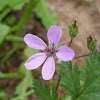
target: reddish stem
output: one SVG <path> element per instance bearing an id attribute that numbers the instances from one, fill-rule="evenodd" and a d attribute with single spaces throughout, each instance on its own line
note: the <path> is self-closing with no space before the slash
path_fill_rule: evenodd
<path id="1" fill-rule="evenodd" d="M 71 46 L 73 39 L 71 37 L 71 39 L 68 46 L 69 48 Z"/>
<path id="2" fill-rule="evenodd" d="M 88 54 L 84 55 L 75 57 L 73 58 L 75 59 L 88 56 L 90 55 Z"/>

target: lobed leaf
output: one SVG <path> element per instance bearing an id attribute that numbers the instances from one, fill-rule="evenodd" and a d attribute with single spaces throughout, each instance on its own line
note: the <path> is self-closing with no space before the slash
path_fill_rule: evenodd
<path id="1" fill-rule="evenodd" d="M 83 70 L 78 70 L 78 67 L 76 63 L 74 66 L 72 71 L 72 63 L 70 62 L 63 62 L 61 66 L 60 74 L 61 76 L 61 80 L 60 84 L 63 90 L 65 90 L 67 94 L 71 96 L 71 100 L 100 100 L 100 53 L 96 51 L 95 50 L 94 54 L 91 54 L 90 52 L 90 59 L 87 59 L 86 57 L 85 64 L 85 70 L 81 71 Z M 81 81 L 83 82 L 81 85 Z M 83 75 L 83 79 L 82 77 Z"/>
<path id="2" fill-rule="evenodd" d="M 39 98 L 37 99 L 44 100 L 58 100 L 58 95 L 55 89 L 53 88 L 51 91 L 48 85 L 47 84 L 43 84 L 41 81 L 33 80 L 33 85 L 34 95 L 35 95 Z M 51 96 L 51 92 L 52 90 L 52 94 Z"/>
<path id="3" fill-rule="evenodd" d="M 90 100 L 88 98 L 93 98 L 91 100 L 100 100 L 100 53 L 96 51 L 95 50 L 94 54 L 90 54 L 90 60 L 86 59 L 85 64 L 86 62 L 86 78 L 85 83 L 83 89 L 81 89 L 80 94 L 80 95 L 77 100 L 84 100 L 85 97 L 86 99 L 87 100 L 87 99 Z"/>
<path id="4" fill-rule="evenodd" d="M 71 95 L 73 100 L 78 97 L 80 88 L 80 81 L 79 74 L 81 73 L 79 73 L 77 64 L 75 64 L 73 70 L 72 69 L 72 63 L 70 62 L 62 62 L 60 73 L 61 77 L 61 81 L 60 84 L 63 90 L 65 90 L 68 95 Z"/>

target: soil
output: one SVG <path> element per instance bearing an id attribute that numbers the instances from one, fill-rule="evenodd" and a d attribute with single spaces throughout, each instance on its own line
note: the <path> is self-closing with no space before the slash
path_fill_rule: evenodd
<path id="1" fill-rule="evenodd" d="M 71 40 L 68 34 L 68 28 L 67 26 L 73 21 L 76 19 L 77 19 L 77 23 L 79 28 L 79 34 L 73 41 L 71 45 L 71 48 L 75 51 L 76 55 L 76 57 L 81 55 L 88 54 L 89 52 L 89 50 L 87 48 L 86 40 L 89 34 L 91 34 L 97 39 L 98 43 L 98 48 L 100 51 L 100 15 L 95 3 L 95 1 L 90 3 L 88 3 L 83 0 L 47 0 L 48 3 L 49 1 L 49 11 L 52 13 L 56 13 L 58 16 L 58 21 L 59 25 L 62 29 L 63 32 L 62 37 L 60 42 L 66 43 L 67 46 Z M 47 32 L 41 23 L 40 20 L 36 19 L 35 12 L 34 10 L 33 13 L 27 24 L 23 30 L 22 31 L 20 35 L 23 36 L 28 33 L 32 33 L 38 36 L 44 40 L 47 44 Z M 17 72 L 19 67 L 20 63 L 25 60 L 25 57 L 19 53 L 17 52 L 19 51 L 23 51 L 26 45 L 24 44 L 23 43 L 23 48 L 19 48 L 7 61 L 6 63 L 0 63 L 0 71 L 5 73 L 12 72 Z M 13 93 L 15 90 L 16 84 L 22 80 L 20 79 L 15 78 L 13 79 L 0 79 L 0 88 L 2 87 L 6 92 L 8 96 L 8 99 L 14 97 Z M 12 43 L 8 41 L 6 41 L 3 46 L 3 48 L 0 54 L 3 54 L 8 52 L 12 47 Z M 84 66 L 84 63 L 85 57 L 81 57 L 83 58 L 74 59 L 73 62 L 73 63 L 77 62 L 79 66 Z M 61 88 L 60 86 L 58 90 L 59 96 L 60 97 L 64 97 L 65 95 L 64 91 L 61 90 Z M 19 19 L 24 10 L 21 11 L 17 12 L 15 14 Z M 51 82 L 58 79 L 58 73 L 55 73 L 55 74 L 52 80 L 49 81 Z M 37 100 L 37 99 L 33 94 L 31 97 L 30 95 L 28 100 Z M 38 78 L 42 80 L 41 75 L 40 77 L 36 77 Z M 57 67 L 60 65 L 56 64 Z M 3 57 L 1 56 L 0 56 L 1 59 Z M 56 58 L 56 60 L 55 63 L 57 60 Z"/>

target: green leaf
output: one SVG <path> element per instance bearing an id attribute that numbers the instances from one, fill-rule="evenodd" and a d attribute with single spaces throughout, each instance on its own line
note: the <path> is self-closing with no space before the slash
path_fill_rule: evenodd
<path id="1" fill-rule="evenodd" d="M 86 77 L 85 67 L 86 69 L 85 65 L 84 67 L 80 67 L 79 72 L 80 70 L 80 83 L 81 87 L 83 87 L 85 83 Z"/>
<path id="2" fill-rule="evenodd" d="M 48 2 L 47 4 L 44 0 L 40 0 L 38 4 L 37 5 L 36 14 L 37 18 L 41 19 L 41 21 L 44 26 L 47 30 L 49 29 L 51 25 L 57 25 L 58 24 L 57 20 L 57 16 L 56 15 L 49 12 L 48 9 Z"/>
<path id="3" fill-rule="evenodd" d="M 39 50 L 31 48 L 27 46 L 24 50 L 24 55 L 29 58 L 31 56 L 35 54 L 41 52 Z"/>
<path id="4" fill-rule="evenodd" d="M 20 100 L 20 98 L 23 98 L 28 96 L 32 94 L 33 93 L 33 89 L 31 90 L 30 90 L 26 92 L 22 95 L 20 95 L 9 100 Z"/>
<path id="5" fill-rule="evenodd" d="M 41 20 L 42 22 L 42 23 L 47 30 L 53 25 L 57 25 L 57 16 L 54 14 L 52 14 L 48 12 L 49 13 L 45 13 Z"/>
<path id="6" fill-rule="evenodd" d="M 90 60 L 86 59 L 85 64 L 86 62 L 86 78 L 85 83 L 83 89 L 80 91 L 80 95 L 77 100 L 85 100 L 83 99 L 87 100 L 88 97 L 88 100 L 91 100 L 92 97 L 92 100 L 100 100 L 100 53 L 96 51 L 95 50 L 94 54 L 90 54 Z"/>
<path id="7" fill-rule="evenodd" d="M 0 22 L 4 19 L 11 10 L 10 8 L 6 7 L 0 14 Z"/>
<path id="8" fill-rule="evenodd" d="M 26 2 L 28 0 L 9 0 L 8 5 L 8 7 L 9 5 L 12 9 L 17 10 L 23 9 L 22 8 Z"/>
<path id="9" fill-rule="evenodd" d="M 56 50 L 62 46 L 63 46 L 67 45 L 64 43 L 60 43 L 54 47 Z"/>
<path id="10" fill-rule="evenodd" d="M 0 24 L 0 45 L 1 45 L 4 39 L 8 32 L 10 28 L 10 27 L 4 24 Z"/>
<path id="11" fill-rule="evenodd" d="M 18 73 L 4 73 L 0 72 L 0 78 L 21 78 L 22 76 L 23 75 L 19 75 Z"/>
<path id="12" fill-rule="evenodd" d="M 10 16 L 9 16 L 6 18 L 4 23 L 8 25 L 13 25 L 16 21 L 16 17 L 12 15 Z"/>
<path id="13" fill-rule="evenodd" d="M 72 66 L 71 62 L 63 62 L 63 65 L 62 63 L 60 73 L 61 77 L 61 81 L 60 84 L 62 88 L 63 89 L 65 90 L 67 94 L 71 96 L 71 100 L 100 100 L 100 53 L 96 51 L 95 50 L 94 54 L 91 54 L 90 52 L 90 59 L 87 59 L 86 57 L 85 64 L 85 70 L 83 69 L 78 70 L 78 66 L 75 64 L 73 68 L 73 69 L 72 71 Z"/>
<path id="14" fill-rule="evenodd" d="M 37 5 L 36 14 L 37 18 L 42 18 L 44 16 L 45 12 L 48 12 L 48 3 L 43 0 L 40 0 L 38 4 Z"/>
<path id="15" fill-rule="evenodd" d="M 73 70 L 72 69 L 72 63 L 70 62 L 62 62 L 60 73 L 61 77 L 61 81 L 60 84 L 63 90 L 65 90 L 67 94 L 72 96 L 72 100 L 74 100 L 76 97 L 77 99 L 77 97 L 79 93 L 80 88 L 80 84 L 79 73 L 77 64 L 75 64 Z"/>
<path id="16" fill-rule="evenodd" d="M 0 11 L 2 11 L 4 9 L 8 2 L 8 0 L 0 0 Z"/>
<path id="17" fill-rule="evenodd" d="M 44 100 L 58 100 L 58 95 L 55 89 L 54 88 L 51 90 L 50 89 L 48 85 L 47 84 L 43 84 L 41 81 L 33 80 L 33 86 L 34 94 L 39 98 L 37 99 Z M 52 90 L 52 95 L 51 97 L 51 92 Z"/>
<path id="18" fill-rule="evenodd" d="M 6 96 L 7 98 L 7 96 L 5 92 L 1 90 L 0 91 L 0 100 L 7 100 Z"/>
<path id="19" fill-rule="evenodd" d="M 0 11 L 1 11 L 7 6 L 8 6 L 14 10 L 18 10 L 22 9 L 22 8 L 27 1 L 28 0 L 0 0 Z"/>
<path id="20" fill-rule="evenodd" d="M 62 100 L 72 100 L 71 96 L 67 95 L 66 97 L 62 98 Z"/>
<path id="21" fill-rule="evenodd" d="M 24 42 L 24 38 L 22 37 L 17 36 L 13 35 L 7 35 L 5 39 L 6 40 L 14 42 L 21 42 L 19 43 Z"/>
<path id="22" fill-rule="evenodd" d="M 23 61 L 20 65 L 18 73 L 23 76 L 23 74 L 24 76 L 27 70 L 25 67 L 25 63 L 26 61 L 27 60 Z"/>
<path id="23" fill-rule="evenodd" d="M 32 75 L 31 71 L 26 70 L 25 77 L 17 86 L 16 89 L 15 94 L 20 95 L 24 95 L 27 90 L 27 89 L 32 87 Z M 20 99 L 21 100 L 23 100 L 22 96 Z M 25 100 L 27 100 L 26 96 L 24 99 Z"/>

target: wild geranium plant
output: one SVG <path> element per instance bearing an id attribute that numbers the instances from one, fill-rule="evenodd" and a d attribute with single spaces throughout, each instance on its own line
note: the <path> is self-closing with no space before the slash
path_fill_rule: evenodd
<path id="1" fill-rule="evenodd" d="M 41 50 L 40 53 L 33 55 L 26 61 L 25 65 L 26 69 L 31 70 L 32 70 L 42 65 L 43 63 L 42 72 L 42 78 L 45 80 L 49 80 L 53 77 L 55 70 L 55 62 L 53 56 L 56 55 L 58 59 L 59 59 L 62 61 L 60 65 L 59 76 L 58 80 L 57 78 L 56 86 L 54 85 L 53 84 L 52 88 L 48 87 L 51 85 L 46 82 L 47 83 L 41 83 L 43 82 L 39 80 L 33 80 L 33 87 L 34 95 L 36 95 L 39 100 L 100 100 L 100 54 L 97 50 L 97 40 L 92 37 L 94 36 L 90 35 L 87 38 L 87 46 L 90 51 L 90 54 L 86 54 L 82 56 L 75 57 L 75 53 L 70 47 L 71 44 L 74 38 L 79 34 L 78 30 L 78 26 L 76 24 L 76 19 L 75 22 L 67 28 L 69 28 L 69 34 L 71 38 L 71 40 L 68 46 L 61 46 L 58 48 L 57 46 L 60 40 L 62 33 L 62 31 L 60 27 L 58 26 L 54 26 L 54 25 L 50 27 L 47 33 L 48 43 L 49 41 L 49 46 L 46 45 L 44 41 L 35 35 L 29 34 L 25 35 L 24 40 L 27 45 L 32 48 Z M 72 68 L 72 64 L 71 60 L 82 57 L 87 57 L 85 56 L 89 56 L 85 61 L 85 66 L 81 68 L 77 65 L 77 62 Z M 67 95 L 66 97 L 62 98 L 59 97 L 57 92 L 59 88 L 59 84 L 62 89 Z"/>

